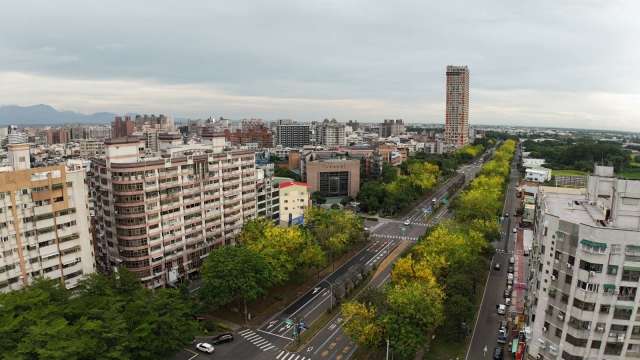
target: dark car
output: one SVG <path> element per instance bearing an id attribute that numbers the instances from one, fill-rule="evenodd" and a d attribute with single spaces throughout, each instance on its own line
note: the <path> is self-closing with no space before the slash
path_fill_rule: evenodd
<path id="1" fill-rule="evenodd" d="M 514 271 L 514 267 L 513 265 L 509 265 L 508 268 L 508 273 L 513 273 Z"/>
<path id="2" fill-rule="evenodd" d="M 493 355 L 493 359 L 496 360 L 502 360 L 503 358 L 503 347 L 501 346 L 496 346 L 494 349 Z"/>
<path id="3" fill-rule="evenodd" d="M 226 343 L 234 341 L 234 337 L 233 334 L 229 333 L 223 333 L 213 338 L 211 341 L 212 344 L 215 345 Z"/>
<path id="4" fill-rule="evenodd" d="M 511 297 L 511 291 L 508 290 L 510 289 L 505 289 L 504 292 L 503 296 L 505 297 L 503 298 L 507 298 Z"/>

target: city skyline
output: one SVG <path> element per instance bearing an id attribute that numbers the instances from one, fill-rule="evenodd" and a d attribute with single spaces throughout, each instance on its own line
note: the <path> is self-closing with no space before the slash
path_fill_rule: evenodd
<path id="1" fill-rule="evenodd" d="M 562 126 L 572 128 L 602 128 L 604 123 L 612 130 L 638 131 L 638 72 L 634 66 L 640 55 L 632 44 L 640 26 L 632 21 L 636 4 L 580 2 L 522 4 L 507 8 L 494 1 L 477 5 L 454 2 L 445 7 L 427 4 L 359 5 L 355 2 L 301 4 L 285 1 L 262 6 L 244 2 L 229 4 L 164 4 L 151 8 L 134 4 L 116 3 L 102 9 L 72 0 L 55 6 L 37 2 L 18 3 L 6 9 L 7 20 L 0 24 L 2 43 L 0 49 L 0 96 L 3 104 L 31 105 L 44 102 L 60 109 L 84 112 L 159 112 L 181 117 L 204 117 L 217 114 L 230 117 L 294 118 L 306 121 L 328 117 L 376 122 L 383 118 L 402 118 L 411 123 L 444 123 L 445 79 L 443 71 L 449 63 L 467 64 L 475 73 L 471 92 L 471 124 Z M 25 29 L 26 21 L 34 25 Z"/>

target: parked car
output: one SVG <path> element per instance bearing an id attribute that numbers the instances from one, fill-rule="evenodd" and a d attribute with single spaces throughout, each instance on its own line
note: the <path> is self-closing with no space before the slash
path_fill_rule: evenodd
<path id="1" fill-rule="evenodd" d="M 498 344 L 505 344 L 507 341 L 507 335 L 505 331 L 499 330 L 497 340 Z"/>
<path id="2" fill-rule="evenodd" d="M 514 267 L 513 265 L 509 265 L 508 268 L 507 272 L 509 273 L 513 273 L 514 271 Z"/>
<path id="3" fill-rule="evenodd" d="M 505 304 L 506 306 L 510 306 L 512 303 L 512 301 L 510 297 L 506 298 L 505 299 Z"/>
<path id="4" fill-rule="evenodd" d="M 197 343 L 196 346 L 197 349 L 203 352 L 208 353 L 213 353 L 215 349 L 214 349 L 213 345 L 212 345 L 208 343 Z"/>
<path id="5" fill-rule="evenodd" d="M 226 343 L 234 341 L 234 337 L 232 333 L 224 333 L 217 336 L 213 339 L 212 338 L 212 343 L 215 345 Z"/>
<path id="6" fill-rule="evenodd" d="M 512 273 L 508 273 L 507 275 L 507 279 L 512 280 L 514 280 L 514 274 Z"/>
<path id="7" fill-rule="evenodd" d="M 510 257 L 509 262 L 510 265 L 514 265 L 515 263 L 515 257 L 511 256 L 513 257 Z"/>
<path id="8" fill-rule="evenodd" d="M 500 305 L 496 305 L 497 313 L 497 314 L 502 315 L 504 315 L 506 312 L 506 306 L 503 304 L 498 304 Z"/>
<path id="9" fill-rule="evenodd" d="M 507 279 L 507 284 L 508 286 L 512 286 L 513 284 L 513 280 L 514 279 L 511 278 Z"/>
<path id="10" fill-rule="evenodd" d="M 511 296 L 511 292 L 507 289 L 505 289 L 503 293 L 503 297 L 506 298 L 512 297 Z"/>
<path id="11" fill-rule="evenodd" d="M 513 233 L 517 233 L 517 228 L 513 228 Z"/>
<path id="12" fill-rule="evenodd" d="M 404 225 L 407 226 L 409 226 L 411 223 L 409 219 L 408 219 L 404 221 Z"/>
<path id="13" fill-rule="evenodd" d="M 493 359 L 496 360 L 502 360 L 503 358 L 503 347 L 499 345 L 498 345 L 494 348 Z"/>
<path id="14" fill-rule="evenodd" d="M 501 267 L 502 266 L 498 263 L 494 264 L 494 270 L 499 271 L 500 271 Z"/>
<path id="15" fill-rule="evenodd" d="M 507 211 L 504 215 L 505 219 L 507 217 L 509 217 L 509 213 Z"/>
<path id="16" fill-rule="evenodd" d="M 508 324 L 506 320 L 501 320 L 499 323 L 499 329 L 504 331 L 506 334 L 507 328 L 507 324 Z"/>

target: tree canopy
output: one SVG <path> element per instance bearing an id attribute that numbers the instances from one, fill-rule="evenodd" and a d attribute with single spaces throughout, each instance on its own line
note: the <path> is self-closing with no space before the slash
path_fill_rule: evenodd
<path id="1" fill-rule="evenodd" d="M 57 280 L 37 280 L 30 286 L 24 289 L 0 295 L 0 346 L 2 359 L 58 359 L 62 360 L 87 359 L 156 359 L 168 357 L 193 339 L 198 329 L 189 302 L 177 289 L 159 289 L 152 291 L 142 287 L 137 278 L 124 269 L 111 276 L 93 275 L 82 281 L 78 289 L 71 291 L 64 289 Z"/>

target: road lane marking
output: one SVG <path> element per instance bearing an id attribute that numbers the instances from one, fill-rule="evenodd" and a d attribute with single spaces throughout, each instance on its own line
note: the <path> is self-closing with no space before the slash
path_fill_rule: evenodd
<path id="1" fill-rule="evenodd" d="M 280 358 L 285 352 L 283 349 L 276 357 L 276 360 L 279 360 Z"/>
<path id="2" fill-rule="evenodd" d="M 323 347 L 336 335 L 339 330 L 341 330 L 341 327 L 338 327 L 326 340 L 322 343 L 314 353 L 315 354 Z"/>
<path id="3" fill-rule="evenodd" d="M 261 350 L 266 351 L 273 349 L 271 348 L 275 348 L 275 347 L 274 345 L 269 345 L 269 346 Z"/>
<path id="4" fill-rule="evenodd" d="M 326 302 L 326 301 L 330 299 L 330 297 L 326 297 L 321 301 L 304 315 L 303 314 L 303 318 L 306 318 L 314 311 L 320 306 Z M 327 292 L 328 294 L 330 293 L 328 292 Z"/>
<path id="5" fill-rule="evenodd" d="M 274 333 L 273 333 L 259 329 L 257 329 L 257 331 L 274 336 L 278 337 L 291 341 L 295 340 L 294 339 L 289 337 L 284 336 Z"/>
<path id="6" fill-rule="evenodd" d="M 185 348 L 184 350 L 185 350 L 193 354 L 195 354 L 188 359 L 189 360 L 191 360 L 199 356 L 199 353 L 197 353 L 189 349 Z"/>
<path id="7" fill-rule="evenodd" d="M 240 330 L 239 334 L 244 335 L 246 333 L 251 332 L 251 329 L 246 329 L 241 331 Z"/>

